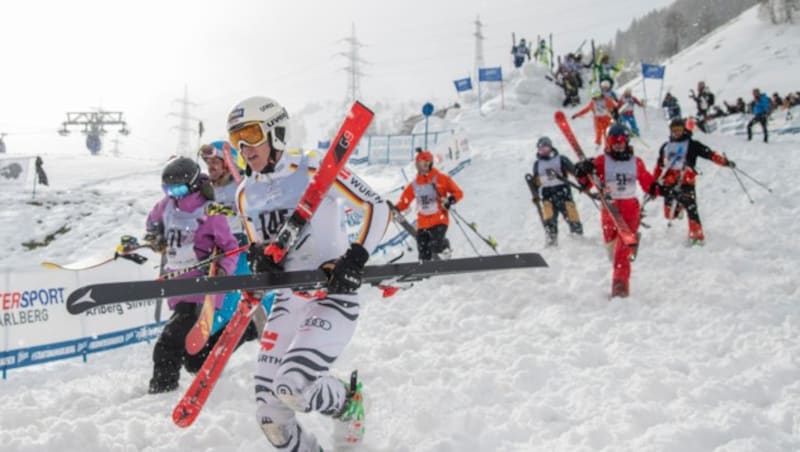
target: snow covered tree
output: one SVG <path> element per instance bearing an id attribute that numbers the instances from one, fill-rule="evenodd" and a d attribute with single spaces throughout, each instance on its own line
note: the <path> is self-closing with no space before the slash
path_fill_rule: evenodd
<path id="1" fill-rule="evenodd" d="M 686 27 L 687 23 L 683 15 L 678 10 L 669 10 L 664 19 L 664 33 L 660 50 L 662 55 L 673 55 L 677 53 L 681 50 L 681 31 Z"/>
<path id="2" fill-rule="evenodd" d="M 633 21 L 627 30 L 617 32 L 612 48 L 611 54 L 626 61 L 640 61 L 657 62 L 673 55 L 696 42 L 705 35 L 734 18 L 750 7 L 763 3 L 779 1 L 787 5 L 800 3 L 800 0 L 677 0 L 668 7 L 653 11 Z M 789 15 L 793 9 L 789 6 L 786 10 Z"/>
<path id="3" fill-rule="evenodd" d="M 765 8 L 773 24 L 792 23 L 793 21 L 793 16 L 797 15 L 800 8 L 800 1 L 796 0 L 761 0 L 762 8 Z"/>

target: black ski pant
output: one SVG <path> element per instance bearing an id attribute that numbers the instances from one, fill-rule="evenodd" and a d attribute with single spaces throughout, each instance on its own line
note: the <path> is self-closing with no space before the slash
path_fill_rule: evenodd
<path id="1" fill-rule="evenodd" d="M 426 261 L 431 260 L 434 253 L 438 254 L 446 250 L 450 247 L 449 241 L 445 237 L 448 227 L 447 225 L 440 224 L 427 229 L 418 229 L 417 234 L 418 256 L 420 261 Z"/>
<path id="2" fill-rule="evenodd" d="M 197 321 L 202 305 L 195 303 L 178 303 L 175 307 L 173 314 L 167 322 L 154 347 L 153 354 L 154 369 L 151 386 L 167 388 L 176 386 L 179 380 L 181 365 L 190 373 L 197 373 L 224 330 L 221 329 L 211 336 L 204 347 L 195 355 L 189 354 L 185 348 L 185 338 Z M 255 325 L 251 322 L 237 347 L 247 340 L 252 340 L 258 337 Z"/>
<path id="3" fill-rule="evenodd" d="M 583 234 L 582 225 L 569 186 L 565 184 L 552 187 L 542 187 L 543 213 L 543 220 L 548 238 L 552 240 L 556 238 L 558 234 L 558 218 L 559 214 L 563 217 L 569 226 L 572 233 L 579 234 Z"/>
<path id="4" fill-rule="evenodd" d="M 680 213 L 682 209 L 686 210 L 689 220 L 701 224 L 697 203 L 695 186 L 682 184 L 678 187 L 672 186 L 665 187 L 664 199 L 665 219 L 675 219 Z"/>
<path id="5" fill-rule="evenodd" d="M 765 143 L 768 142 L 767 117 L 766 115 L 756 115 L 749 121 L 747 125 L 747 129 L 748 141 L 752 140 L 752 128 L 756 123 L 760 123 L 764 136 L 763 140 Z"/>
<path id="6" fill-rule="evenodd" d="M 686 210 L 688 218 L 689 239 L 700 240 L 704 240 L 704 234 L 700 218 L 697 201 L 695 186 L 684 184 L 677 188 L 673 187 L 665 187 L 664 198 L 664 211 L 665 217 L 669 220 L 675 219 L 680 213 L 682 209 Z"/>

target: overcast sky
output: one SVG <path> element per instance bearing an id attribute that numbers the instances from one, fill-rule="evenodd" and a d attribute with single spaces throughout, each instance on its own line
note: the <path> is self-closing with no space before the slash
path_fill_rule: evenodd
<path id="1" fill-rule="evenodd" d="M 295 111 L 313 100 L 344 99 L 347 90 L 346 59 L 338 54 L 349 50 L 343 39 L 350 35 L 352 24 L 364 47 L 359 50 L 366 63 L 361 96 L 366 102 L 398 98 L 450 102 L 456 99 L 451 80 L 466 76 L 475 59 L 474 21 L 478 15 L 483 23 L 485 65 L 510 67 L 511 32 L 530 39 L 552 32 L 556 55 L 575 49 L 585 37 L 608 42 L 618 28 L 626 28 L 632 19 L 653 9 L 667 6 L 672 0 L 603 0 L 586 0 L 556 1 L 522 0 L 405 1 L 395 2 L 356 0 L 321 1 L 217 0 L 140 0 L 136 1 L 94 0 L 49 1 L 29 0 L 0 2 L 3 73 L 0 84 L 0 132 L 6 132 L 9 148 L 36 152 L 36 144 L 43 143 L 49 148 L 84 146 L 78 133 L 64 139 L 55 134 L 67 112 L 92 109 L 123 110 L 133 132 L 126 140 L 125 147 L 174 150 L 178 142 L 177 118 L 168 114 L 179 111 L 178 99 L 187 85 L 190 101 L 197 103 L 191 114 L 204 120 L 208 138 L 223 137 L 225 116 L 234 102 L 251 95 L 268 95 Z"/>

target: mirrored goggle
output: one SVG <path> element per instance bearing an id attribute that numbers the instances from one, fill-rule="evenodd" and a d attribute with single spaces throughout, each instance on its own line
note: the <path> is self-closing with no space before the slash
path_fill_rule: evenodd
<path id="1" fill-rule="evenodd" d="M 613 135 L 608 137 L 608 143 L 613 146 L 614 145 L 623 145 L 627 143 L 627 137 L 623 135 Z"/>
<path id="2" fill-rule="evenodd" d="M 220 149 L 212 145 L 203 145 L 200 149 L 201 156 L 205 159 L 215 157 L 223 159 L 223 151 Z"/>
<path id="3" fill-rule="evenodd" d="M 550 145 L 545 144 L 537 146 L 538 152 L 542 153 L 545 152 L 550 152 L 552 148 Z"/>
<path id="4" fill-rule="evenodd" d="M 670 127 L 671 132 L 676 133 L 682 133 L 685 129 L 686 128 L 682 125 L 676 125 Z"/>
<path id="5" fill-rule="evenodd" d="M 240 151 L 242 145 L 254 146 L 258 146 L 266 142 L 268 134 L 264 130 L 260 121 L 246 124 L 240 128 L 234 130 L 229 133 L 230 142 L 234 144 Z"/>
<path id="6" fill-rule="evenodd" d="M 162 187 L 165 193 L 170 197 L 178 199 L 187 196 L 190 192 L 188 185 L 184 184 L 175 184 L 171 185 L 163 185 Z"/>

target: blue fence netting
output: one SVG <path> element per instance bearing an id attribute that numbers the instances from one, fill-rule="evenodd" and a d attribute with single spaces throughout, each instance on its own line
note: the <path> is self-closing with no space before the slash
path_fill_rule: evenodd
<path id="1" fill-rule="evenodd" d="M 3 379 L 5 379 L 7 370 L 80 356 L 85 362 L 89 354 L 126 346 L 145 341 L 147 342 L 158 337 L 165 322 L 160 322 L 94 336 L 30 347 L 11 350 L 0 352 L 0 364 Z"/>
<path id="2" fill-rule="evenodd" d="M 349 161 L 351 165 L 368 164 L 405 164 L 413 160 L 416 147 L 425 147 L 425 133 L 416 133 L 414 134 L 380 135 L 370 135 L 363 137 Z M 452 135 L 453 130 L 428 132 L 427 148 L 438 144 Z"/>

